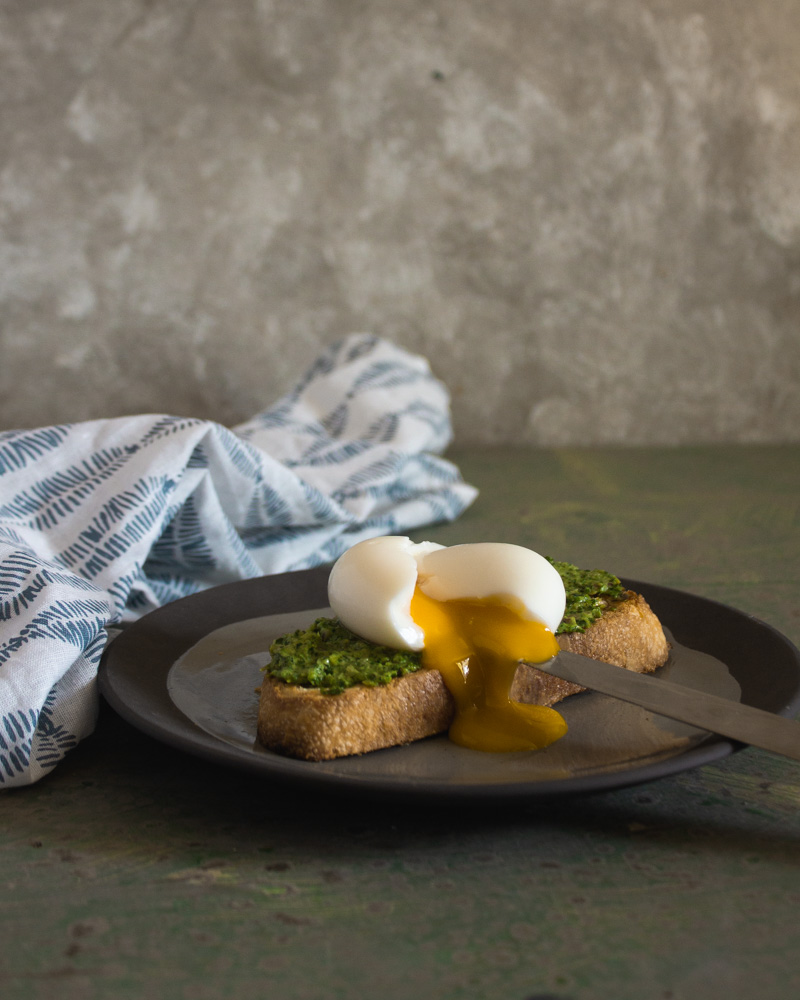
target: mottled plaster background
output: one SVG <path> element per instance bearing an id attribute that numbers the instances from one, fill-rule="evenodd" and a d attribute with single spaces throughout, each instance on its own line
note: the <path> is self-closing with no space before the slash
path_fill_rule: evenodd
<path id="1" fill-rule="evenodd" d="M 536 444 L 799 440 L 800 436 L 800 4 L 793 0 L 240 0 L 0 0 L 0 428 L 163 410 L 236 422 L 277 398 L 323 345 L 351 331 L 371 331 L 426 354 L 452 390 L 456 433 L 460 443 L 512 441 Z"/>

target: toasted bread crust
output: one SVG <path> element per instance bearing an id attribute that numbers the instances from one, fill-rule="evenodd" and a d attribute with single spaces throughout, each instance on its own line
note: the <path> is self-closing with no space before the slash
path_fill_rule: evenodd
<path id="1" fill-rule="evenodd" d="M 454 713 L 454 703 L 440 672 L 432 670 L 422 670 L 397 679 L 389 684 L 372 687 L 354 686 L 337 695 L 326 695 L 314 689 L 296 687 L 267 677 L 262 684 L 258 722 L 258 739 L 264 745 L 285 755 L 310 760 L 325 760 L 412 742 L 448 729 Z"/>
<path id="2" fill-rule="evenodd" d="M 336 695 L 325 695 L 314 689 L 294 686 L 266 677 L 262 683 L 258 718 L 258 740 L 265 746 L 287 756 L 316 761 L 369 752 L 381 748 L 408 743 L 448 730 L 454 714 L 454 702 L 438 670 L 421 670 L 379 687 L 356 686 Z M 586 632 L 557 637 L 560 647 L 639 672 L 651 672 L 667 661 L 669 648 L 659 621 L 643 597 L 628 591 L 625 599 L 607 610 Z M 520 664 L 509 694 L 516 701 L 549 706 L 585 689 L 552 676 L 527 664 Z"/>

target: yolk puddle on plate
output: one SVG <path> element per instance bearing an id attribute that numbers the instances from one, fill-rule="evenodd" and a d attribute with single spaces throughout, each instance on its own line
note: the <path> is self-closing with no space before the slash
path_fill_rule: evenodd
<path id="1" fill-rule="evenodd" d="M 437 601 L 426 595 L 417 586 L 411 604 L 411 618 L 424 632 L 423 667 L 440 671 L 456 703 L 456 715 L 448 734 L 452 741 L 463 746 L 484 751 L 501 752 L 540 749 L 554 742 L 566 733 L 567 726 L 560 714 L 551 708 L 514 702 L 508 696 L 520 658 L 533 663 L 548 661 L 560 651 L 554 634 L 544 624 L 526 619 L 500 598 Z"/>

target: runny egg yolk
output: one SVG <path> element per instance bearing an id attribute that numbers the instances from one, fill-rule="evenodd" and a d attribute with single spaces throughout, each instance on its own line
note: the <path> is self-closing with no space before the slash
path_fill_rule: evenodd
<path id="1" fill-rule="evenodd" d="M 551 708 L 511 701 L 510 691 L 519 660 L 535 663 L 548 661 L 560 651 L 553 632 L 541 623 L 526 619 L 508 603 L 498 598 L 438 601 L 426 595 L 417 586 L 411 604 L 411 618 L 424 632 L 423 667 L 440 671 L 456 703 L 456 715 L 448 734 L 454 743 L 477 750 L 499 752 L 542 749 L 566 734 L 567 726 L 560 714 Z"/>

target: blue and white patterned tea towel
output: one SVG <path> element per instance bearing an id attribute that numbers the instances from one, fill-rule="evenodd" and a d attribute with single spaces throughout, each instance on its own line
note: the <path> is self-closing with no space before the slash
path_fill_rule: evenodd
<path id="1" fill-rule="evenodd" d="M 173 599 L 222 582 L 311 567 L 332 560 L 357 540 L 455 518 L 476 496 L 453 465 L 437 456 L 450 441 L 449 396 L 424 359 L 368 335 L 353 335 L 325 352 L 288 396 L 233 431 L 206 420 L 147 415 L 0 433 L 0 788 L 28 784 L 42 777 L 94 726 L 97 705 L 96 676 L 109 625 L 134 618 Z"/>

